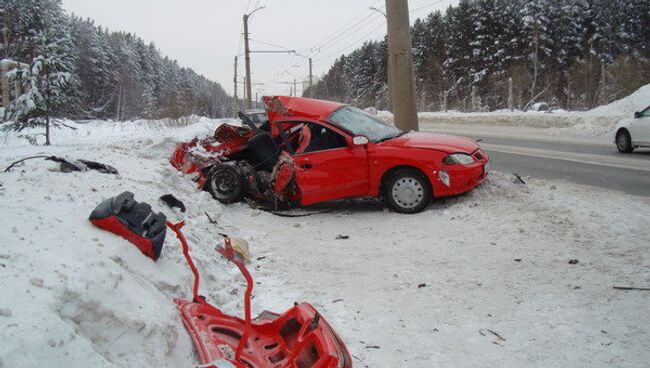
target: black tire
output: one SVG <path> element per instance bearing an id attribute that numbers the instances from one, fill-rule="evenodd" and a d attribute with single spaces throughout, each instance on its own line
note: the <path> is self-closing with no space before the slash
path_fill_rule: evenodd
<path id="1" fill-rule="evenodd" d="M 396 212 L 408 214 L 418 213 L 428 206 L 432 199 L 432 192 L 430 184 L 427 178 L 418 170 L 405 168 L 397 170 L 391 174 L 386 180 L 383 187 L 383 196 L 390 208 Z"/>
<path id="2" fill-rule="evenodd" d="M 625 129 L 620 129 L 616 135 L 616 145 L 619 152 L 624 153 L 628 153 L 632 152 L 634 148 L 632 145 L 631 138 L 629 132 Z"/>
<path id="3" fill-rule="evenodd" d="M 244 188 L 245 190 L 244 179 L 240 172 L 235 166 L 227 164 L 215 164 L 209 171 L 206 177 L 207 181 L 205 186 L 207 191 L 217 200 L 224 204 L 228 204 L 241 201 L 244 195 Z"/>

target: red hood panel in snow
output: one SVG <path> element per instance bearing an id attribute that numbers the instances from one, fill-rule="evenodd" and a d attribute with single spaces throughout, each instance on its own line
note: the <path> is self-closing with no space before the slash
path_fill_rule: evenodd
<path id="1" fill-rule="evenodd" d="M 436 150 L 451 153 L 461 152 L 470 154 L 479 148 L 479 144 L 470 139 L 456 136 L 419 132 L 410 132 L 399 137 L 381 143 L 382 146 L 392 147 L 415 148 Z"/>

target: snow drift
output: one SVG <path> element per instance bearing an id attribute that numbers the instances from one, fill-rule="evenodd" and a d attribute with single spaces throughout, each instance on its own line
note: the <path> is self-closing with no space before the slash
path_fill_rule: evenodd
<path id="1" fill-rule="evenodd" d="M 222 232 L 246 239 L 251 246 L 251 270 L 257 280 L 252 312 L 259 313 L 263 307 L 282 312 L 296 301 L 312 301 L 345 340 L 357 367 L 456 367 L 643 366 L 650 360 L 648 293 L 613 291 L 612 286 L 647 286 L 650 282 L 649 230 L 650 206 L 648 199 L 558 182 L 528 180 L 528 185 L 517 184 L 509 175 L 493 173 L 486 183 L 467 195 L 438 201 L 422 214 L 406 216 L 384 211 L 378 201 L 346 201 L 323 206 L 333 212 L 295 219 L 280 217 L 240 204 L 222 206 L 171 167 L 166 159 L 176 143 L 196 134 L 209 134 L 220 121 L 198 119 L 192 124 L 181 126 L 148 122 L 143 124 L 107 122 L 74 125 L 79 129 L 56 131 L 53 147 L 32 146 L 12 135 L 6 136 L 0 152 L 1 167 L 21 157 L 41 153 L 106 162 L 120 170 L 120 176 L 89 172 L 60 173 L 51 161 L 29 161 L 0 176 L 0 218 L 4 228 L 0 238 L 0 367 L 41 367 L 133 366 L 188 367 L 197 362 L 193 348 L 171 299 L 191 296 L 191 277 L 175 238 L 169 233 L 160 259 L 154 263 L 126 240 L 92 226 L 86 217 L 104 199 L 128 190 L 173 221 L 186 219 L 185 233 L 203 280 L 201 294 L 229 313 L 239 313 L 244 284 L 237 271 L 213 252 Z M 170 192 L 187 204 L 186 214 L 166 208 L 156 198 Z M 210 223 L 206 213 L 219 224 Z"/>
<path id="2" fill-rule="evenodd" d="M 557 111 L 545 112 L 527 111 L 529 112 L 502 110 L 484 113 L 436 112 L 419 112 L 420 122 L 424 127 L 475 126 L 485 125 L 486 126 L 519 127 L 545 129 L 557 135 L 572 134 L 581 134 L 591 136 L 602 136 L 609 133 L 620 119 L 631 117 L 635 111 L 639 111 L 650 105 L 650 84 L 642 87 L 632 94 L 609 104 L 588 111 L 578 112 Z M 393 115 L 383 113 L 380 115 L 391 120 Z"/>

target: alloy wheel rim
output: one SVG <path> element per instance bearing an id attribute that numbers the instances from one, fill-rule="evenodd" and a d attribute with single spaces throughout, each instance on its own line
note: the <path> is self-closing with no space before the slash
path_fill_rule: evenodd
<path id="1" fill-rule="evenodd" d="M 405 208 L 413 208 L 419 205 L 422 201 L 424 197 L 424 189 L 419 181 L 411 177 L 403 178 L 396 181 L 392 188 L 391 194 L 394 201 L 401 206 Z"/>

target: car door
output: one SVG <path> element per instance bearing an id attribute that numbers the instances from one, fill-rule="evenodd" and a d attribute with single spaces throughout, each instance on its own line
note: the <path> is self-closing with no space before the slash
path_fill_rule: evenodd
<path id="1" fill-rule="evenodd" d="M 632 140 L 634 144 L 650 145 L 650 106 L 644 110 L 640 112 L 640 116 L 637 118 L 635 118 L 632 124 L 631 131 Z"/>
<path id="2" fill-rule="evenodd" d="M 367 149 L 365 145 L 354 145 L 351 137 L 322 124 L 314 122 L 308 122 L 313 132 L 311 138 L 313 144 L 308 145 L 306 152 L 295 153 L 293 157 L 296 167 L 296 181 L 301 193 L 301 204 L 306 205 L 331 200 L 349 197 L 364 196 L 368 195 L 369 187 L 369 174 Z"/>

